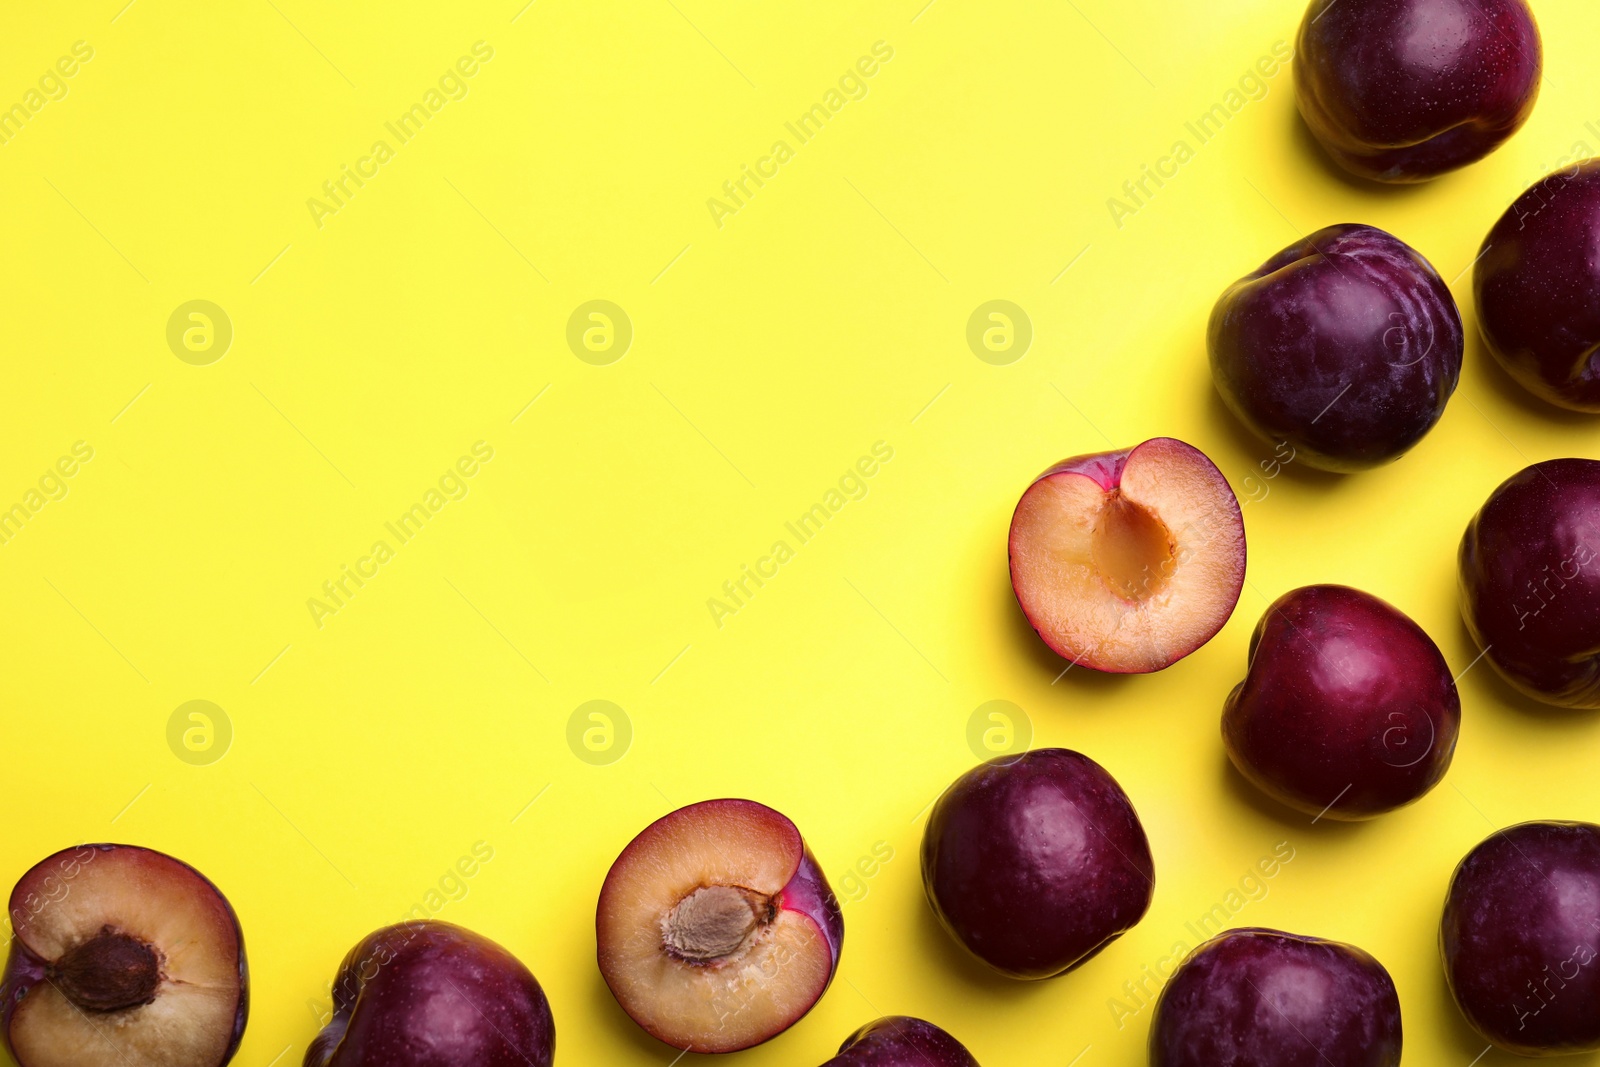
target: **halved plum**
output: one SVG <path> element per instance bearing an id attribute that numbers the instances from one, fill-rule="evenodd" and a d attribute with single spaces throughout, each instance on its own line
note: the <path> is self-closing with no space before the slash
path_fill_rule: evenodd
<path id="1" fill-rule="evenodd" d="M 842 915 L 836 898 L 794 824 L 782 814 L 751 800 L 719 799 L 689 805 L 658 819 L 631 841 L 611 867 L 600 893 L 596 919 L 598 963 L 605 981 L 622 1008 L 649 1034 L 679 1049 L 701 1053 L 732 1052 L 769 1040 L 802 1018 L 825 992 L 837 968 L 843 937 Z"/>
<path id="2" fill-rule="evenodd" d="M 221 891 L 195 869 L 165 854 L 138 846 L 95 844 L 64 850 L 43 860 L 24 875 L 11 894 L 9 909 L 15 933 L 0 993 L 0 1017 L 7 1046 L 21 1067 L 220 1067 L 231 1060 L 242 1037 L 248 1013 L 248 980 L 243 938 L 235 913 Z"/>
<path id="3" fill-rule="evenodd" d="M 1127 450 L 1086 455 L 1064 460 L 1042 473 L 1024 493 L 1015 510 L 1009 533 L 1010 572 L 1015 595 L 1030 624 L 1054 651 L 1076 664 L 1111 673 L 1145 673 L 1163 669 L 1202 646 L 1227 622 L 1237 602 L 1245 575 L 1246 542 L 1240 505 L 1223 475 L 1203 453 L 1182 441 L 1158 437 Z"/>

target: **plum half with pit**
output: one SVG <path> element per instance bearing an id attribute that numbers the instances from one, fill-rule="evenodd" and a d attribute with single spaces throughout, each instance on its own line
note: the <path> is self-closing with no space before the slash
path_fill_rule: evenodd
<path id="1" fill-rule="evenodd" d="M 551 1011 L 540 985 L 525 965 L 496 942 L 459 926 L 436 920 L 414 920 L 383 928 L 359 941 L 343 959 L 333 984 L 334 1016 L 308 1047 L 304 1067 L 552 1067 L 556 1032 Z"/>
<path id="2" fill-rule="evenodd" d="M 1245 928 L 1228 931 L 1198 947 L 1175 971 L 1158 998 L 1149 1038 L 1149 1067 L 1396 1067 L 1401 1061 L 1402 1038 L 1401 1008 L 1394 983 L 1385 968 L 1369 954 L 1354 945 L 1267 929 Z"/>
<path id="3" fill-rule="evenodd" d="M 1527 121 L 1537 99 L 1542 71 L 1542 45 L 1533 13 L 1525 0 L 1312 0 L 1301 24 L 1294 63 L 1297 102 L 1307 126 L 1335 162 L 1354 175 L 1396 184 L 1425 181 L 1478 160 L 1495 150 Z"/>
<path id="4" fill-rule="evenodd" d="M 20 1067 L 218 1067 L 231 1061 L 242 1037 L 248 1013 L 248 974 L 242 934 L 232 907 L 217 887 L 192 867 L 163 853 L 136 846 L 95 843 L 61 851 L 33 866 L 17 884 L 8 902 L 14 934 L 0 994 L 0 1018 L 6 1044 Z"/>
<path id="5" fill-rule="evenodd" d="M 1077 968 L 1135 925 L 1148 910 L 1154 891 L 1154 866 L 1147 837 L 1129 798 L 1109 772 L 1081 752 L 1049 747 L 991 760 L 961 775 L 934 803 L 923 838 L 920 863 L 926 893 L 939 920 L 960 945 L 1002 974 L 1019 979 L 1044 979 Z"/>
<path id="6" fill-rule="evenodd" d="M 1030 624 L 1052 650 L 1074 664 L 1109 673 L 1144 673 L 1163 669 L 1205 644 L 1228 620 L 1238 599 L 1245 573 L 1246 544 L 1240 506 L 1225 478 L 1202 452 L 1174 438 L 1155 438 L 1130 449 L 1072 457 L 1049 468 L 1030 484 L 1015 509 L 1009 532 L 1009 567 L 1015 597 Z"/>
<path id="7" fill-rule="evenodd" d="M 1420 253 L 1385 231 L 1358 223 L 1329 226 L 1287 247 L 1226 290 L 1214 306 L 1208 329 L 1208 349 L 1214 383 L 1225 404 L 1252 433 L 1275 449 L 1287 444 L 1294 460 L 1328 471 L 1353 472 L 1393 462 L 1417 444 L 1439 420 L 1458 382 L 1465 346 L 1460 312 L 1444 280 Z"/>
<path id="8" fill-rule="evenodd" d="M 1526 822 L 1494 833 L 1465 856 L 1451 879 L 1441 923 L 1440 946 L 1449 988 L 1466 1021 L 1487 1040 L 1505 1050 L 1530 1057 L 1600 1051 L 1600 827 L 1586 822 Z"/>
<path id="9" fill-rule="evenodd" d="M 1575 708 L 1600 708 L 1600 518 L 1600 461 L 1578 458 L 1546 460 L 1526 468 L 1498 486 L 1467 526 L 1458 554 L 1462 613 L 1468 630 L 1484 651 L 1483 656 L 1512 687 L 1544 703 Z"/>
<path id="10" fill-rule="evenodd" d="M 1276 800 L 1309 815 L 1345 820 L 1366 819 L 1415 801 L 1440 781 L 1451 763 L 1459 731 L 1460 699 L 1449 668 L 1435 643 L 1412 619 L 1376 596 L 1341 585 L 1316 585 L 1293 590 L 1270 605 L 1252 636 L 1246 677 L 1226 699 L 1221 729 L 1230 759 L 1245 778 Z"/>
<path id="11" fill-rule="evenodd" d="M 1600 244 L 1600 159 L 1591 159 L 1543 178 L 1514 201 L 1485 239 L 1473 272 L 1479 323 L 1489 352 L 1522 387 L 1551 404 L 1582 412 L 1600 412 L 1600 257 L 1594 251 Z"/>
<path id="12" fill-rule="evenodd" d="M 636 836 L 613 863 L 600 893 L 596 920 L 599 969 L 623 1011 L 652 1036 L 680 1050 L 707 1053 L 735 1052 L 773 1038 L 803 1017 L 826 991 L 838 966 L 844 931 L 840 904 L 794 823 L 774 809 L 746 799 L 718 799 L 692 804 L 661 817 Z"/>
<path id="13" fill-rule="evenodd" d="M 980 1067 L 977 1061 L 961 1043 L 939 1027 L 920 1019 L 902 1016 L 883 1017 L 862 1027 L 846 1039 L 836 1056 L 826 1062 L 822 1067 Z"/>

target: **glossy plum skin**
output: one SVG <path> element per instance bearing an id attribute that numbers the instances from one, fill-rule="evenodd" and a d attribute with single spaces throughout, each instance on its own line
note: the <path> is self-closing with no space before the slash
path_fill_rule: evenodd
<path id="1" fill-rule="evenodd" d="M 1108 772 L 1086 756 L 1064 749 L 1039 749 L 1018 757 L 1004 756 L 981 764 L 956 780 L 934 804 L 923 839 L 921 857 L 924 886 L 937 917 L 959 943 L 1001 973 L 1020 979 L 1042 979 L 1073 970 L 1137 923 L 1148 909 L 1154 890 L 1154 868 L 1148 840 L 1128 797 Z"/>
<path id="2" fill-rule="evenodd" d="M 961 1043 L 939 1027 L 920 1019 L 902 1016 L 883 1017 L 860 1028 L 845 1041 L 837 1054 L 821 1067 L 981 1067 Z"/>
<path id="3" fill-rule="evenodd" d="M 1545 461 L 1524 469 L 1498 487 L 1468 525 L 1458 555 L 1462 613 L 1468 629 L 1500 676 L 1522 693 L 1549 704 L 1577 708 L 1600 708 L 1600 523 L 1600 461 L 1572 458 Z"/>
<path id="4" fill-rule="evenodd" d="M 1312 0 L 1301 24 L 1294 63 L 1297 104 L 1310 131 L 1339 165 L 1357 176 L 1392 183 L 1421 182 L 1479 160 L 1497 148 L 1526 122 L 1537 99 L 1542 71 L 1542 45 L 1534 16 L 1525 0 Z"/>
<path id="5" fill-rule="evenodd" d="M 1600 257 L 1593 252 L 1600 243 L 1600 159 L 1592 159 L 1546 177 L 1520 196 L 1487 234 L 1474 274 L 1474 289 L 1481 331 L 1491 354 L 1520 385 L 1551 404 L 1582 412 L 1600 412 L 1600 370 L 1593 358 L 1600 347 Z"/>
<path id="6" fill-rule="evenodd" d="M 550 1007 L 536 979 L 516 957 L 494 942 L 468 930 L 434 919 L 381 928 L 357 944 L 345 957 L 334 983 L 334 1018 L 308 1046 L 304 1067 L 550 1067 L 554 1060 L 555 1030 Z"/>
<path id="7" fill-rule="evenodd" d="M 1213 380 L 1224 402 L 1248 429 L 1270 445 L 1290 444 L 1297 460 L 1325 470 L 1351 472 L 1394 461 L 1415 445 L 1438 421 L 1459 380 L 1464 344 L 1461 317 L 1448 287 L 1424 257 L 1390 234 L 1367 225 L 1345 224 L 1327 227 L 1288 247 L 1227 289 L 1215 305 L 1207 333 Z"/>
<path id="8" fill-rule="evenodd" d="M 1229 756 L 1243 776 L 1276 800 L 1307 814 L 1345 820 L 1366 819 L 1415 801 L 1440 781 L 1451 763 L 1459 731 L 1460 699 L 1448 664 L 1431 638 L 1411 619 L 1378 597 L 1345 586 L 1317 585 L 1290 591 L 1269 607 L 1252 636 L 1247 675 L 1226 700 L 1221 729 Z"/>
<path id="9" fill-rule="evenodd" d="M 1200 946 L 1180 966 L 1164 988 L 1157 1003 L 1149 1040 L 1149 1067 L 1215 1067 L 1222 1064 L 1281 1067 L 1393 1067 L 1400 1063 L 1402 1043 L 1401 1009 L 1396 989 L 1386 969 L 1370 955 L 1352 945 L 1264 929 L 1235 929 Z"/>
<path id="10" fill-rule="evenodd" d="M 1485 1039 L 1506 1050 L 1524 1055 L 1543 1056 L 1600 1050 L 1600 854 L 1600 825 L 1569 822 L 1528 822 L 1499 831 L 1475 847 L 1460 863 L 1450 884 L 1441 924 L 1440 945 L 1449 988 L 1465 1018 Z"/>

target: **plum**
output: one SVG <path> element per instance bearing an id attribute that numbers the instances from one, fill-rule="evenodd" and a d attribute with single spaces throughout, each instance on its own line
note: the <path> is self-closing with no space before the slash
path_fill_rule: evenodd
<path id="1" fill-rule="evenodd" d="M 1347 820 L 1366 819 L 1414 801 L 1440 781 L 1451 763 L 1459 730 L 1460 700 L 1449 667 L 1434 642 L 1414 621 L 1378 597 L 1343 585 L 1314 585 L 1290 591 L 1267 608 L 1251 639 L 1247 675 L 1226 700 L 1221 729 L 1231 761 L 1247 779 L 1278 801 L 1307 814 Z"/>
<path id="2" fill-rule="evenodd" d="M 38 863 L 19 880 L 8 902 L 14 936 L 0 992 L 0 1021 L 6 1045 L 21 1067 L 220 1067 L 234 1058 L 248 1016 L 248 972 L 242 934 L 235 912 L 218 888 L 192 867 L 163 853 L 136 846 L 95 843 L 61 851 Z"/>
<path id="3" fill-rule="evenodd" d="M 860 1028 L 846 1039 L 836 1055 L 821 1067 L 981 1067 L 965 1047 L 945 1031 L 926 1021 L 912 1017 L 894 1016 L 878 1019 Z"/>
<path id="4" fill-rule="evenodd" d="M 554 1060 L 555 1030 L 550 1008 L 538 981 L 514 955 L 490 939 L 458 926 L 437 920 L 415 920 L 383 928 L 362 939 L 344 958 L 333 984 L 334 1010 L 332 1019 L 308 1046 L 304 1067 L 550 1067 Z"/>
<path id="5" fill-rule="evenodd" d="M 1462 613 L 1469 632 L 1484 650 L 1484 657 L 1506 681 L 1524 694 L 1549 704 L 1577 708 L 1600 708 L 1600 524 L 1600 461 L 1569 457 L 1532 464 L 1497 487 L 1468 525 L 1458 552 Z"/>
<path id="6" fill-rule="evenodd" d="M 650 1035 L 681 1050 L 705 1053 L 734 1052 L 771 1039 L 801 1019 L 825 993 L 838 966 L 844 931 L 839 903 L 796 826 L 778 811 L 746 799 L 717 799 L 693 804 L 664 815 L 638 834 L 613 863 L 601 890 L 596 917 L 598 962 L 604 980 L 621 1007 Z"/>
<path id="7" fill-rule="evenodd" d="M 1441 922 L 1440 947 L 1449 988 L 1466 1021 L 1487 1040 L 1505 1050 L 1523 1055 L 1540 1056 L 1600 1050 L 1600 837 L 1600 826 L 1576 822 L 1527 822 L 1494 833 L 1465 856 L 1452 877 Z"/>
<path id="8" fill-rule="evenodd" d="M 1392 183 L 1421 182 L 1479 160 L 1497 148 L 1526 122 L 1537 99 L 1542 69 L 1541 40 L 1534 17 L 1525 0 L 1312 0 L 1300 26 L 1294 66 L 1297 103 L 1308 128 L 1338 165 L 1357 176 Z"/>
<path id="9" fill-rule="evenodd" d="M 1417 444 L 1440 419 L 1459 379 L 1465 342 L 1460 314 L 1447 285 L 1423 256 L 1391 234 L 1368 225 L 1344 224 L 1327 227 L 1285 248 L 1225 291 L 1214 306 L 1208 329 L 1208 349 L 1214 384 L 1226 405 L 1252 433 L 1271 446 L 1290 445 L 1294 458 L 1326 471 L 1353 472 L 1392 462 Z"/>
<path id="10" fill-rule="evenodd" d="M 948 932 L 971 953 L 1001 973 L 1018 979 L 1043 979 L 1075 969 L 1137 923 L 1149 909 L 1154 887 L 1153 860 L 1146 835 L 1130 800 L 1112 776 L 1087 756 L 1066 749 L 1050 748 L 994 758 L 961 775 L 935 802 L 923 837 L 921 859 L 923 881 L 931 906 Z"/>
<path id="11" fill-rule="evenodd" d="M 1593 253 L 1600 241 L 1600 159 L 1591 159 L 1543 178 L 1515 201 L 1487 235 L 1474 270 L 1474 289 L 1481 331 L 1490 353 L 1519 385 L 1551 404 L 1581 412 L 1600 412 L 1600 368 L 1594 359 L 1600 347 L 1600 257 Z"/>
<path id="12" fill-rule="evenodd" d="M 1401 1009 L 1396 989 L 1386 969 L 1373 957 L 1354 945 L 1267 929 L 1247 928 L 1227 931 L 1197 948 L 1174 972 L 1157 1001 L 1149 1039 L 1149 1067 L 1395 1067 L 1400 1063 L 1402 1044 Z"/>
<path id="13" fill-rule="evenodd" d="M 1050 648 L 1075 664 L 1110 673 L 1144 673 L 1163 669 L 1205 644 L 1230 618 L 1244 581 L 1246 545 L 1240 507 L 1225 478 L 1202 452 L 1174 438 L 1156 438 L 1127 450 L 1078 456 L 1056 464 L 1033 480 L 1016 507 L 1009 532 L 1008 551 L 1013 592 L 1030 624 Z"/>

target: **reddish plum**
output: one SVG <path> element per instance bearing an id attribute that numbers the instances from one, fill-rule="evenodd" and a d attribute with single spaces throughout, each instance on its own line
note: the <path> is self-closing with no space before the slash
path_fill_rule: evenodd
<path id="1" fill-rule="evenodd" d="M 1460 724 L 1460 701 L 1449 667 L 1434 642 L 1414 621 L 1378 597 L 1345 586 L 1321 585 L 1299 588 L 1279 598 L 1267 610 L 1251 638 L 1247 676 L 1227 698 L 1221 727 L 1230 759 L 1245 777 L 1276 800 L 1308 814 L 1346 820 L 1366 819 L 1417 800 L 1441 780 L 1452 760 Z"/>
<path id="2" fill-rule="evenodd" d="M 1400 1063 L 1402 1043 L 1401 1009 L 1396 989 L 1386 969 L 1365 951 L 1348 944 L 1264 929 L 1235 929 L 1202 944 L 1180 965 L 1160 994 L 1149 1038 L 1149 1067 L 1395 1067 Z"/>
<path id="3" fill-rule="evenodd" d="M 1427 260 L 1399 239 L 1370 225 L 1344 224 L 1325 228 L 1284 249 L 1222 293 L 1209 319 L 1208 346 L 1214 382 L 1224 402 L 1250 431 L 1273 447 L 1291 446 L 1294 459 L 1324 470 L 1351 472 L 1392 462 L 1413 447 L 1438 422 L 1458 382 L 1464 346 L 1461 316 L 1447 286 Z"/>
<path id="4" fill-rule="evenodd" d="M 981 1067 L 963 1045 L 942 1029 L 921 1019 L 900 1016 L 881 1018 L 860 1028 L 843 1043 L 837 1055 L 821 1067 Z"/>
<path id="5" fill-rule="evenodd" d="M 1460 863 L 1451 881 L 1441 924 L 1440 943 L 1448 985 L 1465 1018 L 1483 1037 L 1503 1049 L 1523 1055 L 1542 1056 L 1600 1050 L 1600 848 L 1600 825 L 1569 822 L 1528 822 L 1499 831 L 1475 847 Z"/>
<path id="6" fill-rule="evenodd" d="M 935 913 L 951 935 L 968 950 L 1003 974 L 1020 979 L 1044 979 L 1073 970 L 1137 923 L 1148 909 L 1154 889 L 1153 861 L 1146 835 L 1130 801 L 1113 777 L 1087 756 L 1054 747 L 987 761 L 958 778 L 934 804 L 923 839 L 921 857 L 924 885 Z"/>
<path id="7" fill-rule="evenodd" d="M 1356 175 L 1385 182 L 1420 182 L 1484 158 L 1518 130 L 1529 117 L 1538 95 L 1542 66 L 1542 46 L 1537 26 L 1526 0 L 1311 0 L 1300 29 L 1294 67 L 1298 106 L 1311 132 L 1338 164 Z"/>

